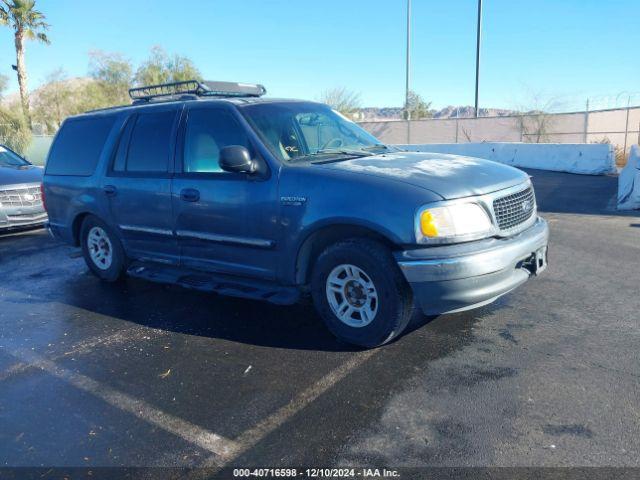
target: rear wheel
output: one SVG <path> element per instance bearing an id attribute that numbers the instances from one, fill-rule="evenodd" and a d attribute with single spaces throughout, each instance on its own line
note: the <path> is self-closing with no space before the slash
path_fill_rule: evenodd
<path id="1" fill-rule="evenodd" d="M 95 216 L 88 216 L 83 222 L 81 230 L 81 245 L 85 261 L 90 270 L 97 276 L 103 280 L 111 282 L 118 280 L 123 276 L 125 268 L 126 260 L 122 246 L 119 240 L 110 227 Z"/>
<path id="2" fill-rule="evenodd" d="M 319 257 L 313 270 L 311 282 L 312 294 L 316 308 L 330 330 L 336 337 L 349 343 L 367 347 L 374 347 L 389 342 L 403 331 L 411 318 L 413 302 L 411 289 L 402 275 L 388 248 L 377 242 L 367 239 L 350 239 L 335 244 L 327 248 Z"/>

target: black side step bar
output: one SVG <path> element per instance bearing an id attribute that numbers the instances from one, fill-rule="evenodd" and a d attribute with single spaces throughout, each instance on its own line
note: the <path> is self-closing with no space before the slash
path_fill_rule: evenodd
<path id="1" fill-rule="evenodd" d="M 159 283 L 174 284 L 187 288 L 216 293 L 223 295 L 267 301 L 278 305 L 290 305 L 298 302 L 300 298 L 300 290 L 295 287 L 284 287 L 261 281 L 232 276 L 214 274 L 196 270 L 192 270 L 156 263 L 135 261 L 128 267 L 127 274 L 131 276 Z"/>

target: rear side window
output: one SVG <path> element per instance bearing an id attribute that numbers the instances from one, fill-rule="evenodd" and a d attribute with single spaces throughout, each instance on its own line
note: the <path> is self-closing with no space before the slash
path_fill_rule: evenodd
<path id="1" fill-rule="evenodd" d="M 46 174 L 51 175 L 91 176 L 94 172 L 108 135 L 115 121 L 115 116 L 100 116 L 96 117 L 72 119 L 65 122 L 56 137 L 50 151 L 46 167 Z"/>
<path id="2" fill-rule="evenodd" d="M 129 172 L 167 172 L 169 167 L 170 151 L 174 121 L 176 116 L 176 110 L 145 113 L 137 115 L 128 147 L 125 170 Z"/>

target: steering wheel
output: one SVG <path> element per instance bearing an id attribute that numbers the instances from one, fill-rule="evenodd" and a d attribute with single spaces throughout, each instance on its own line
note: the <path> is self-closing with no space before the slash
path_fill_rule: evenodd
<path id="1" fill-rule="evenodd" d="M 330 148 L 339 148 L 343 146 L 344 142 L 342 138 L 336 137 L 331 139 L 324 144 L 322 146 L 319 150 L 324 150 Z"/>

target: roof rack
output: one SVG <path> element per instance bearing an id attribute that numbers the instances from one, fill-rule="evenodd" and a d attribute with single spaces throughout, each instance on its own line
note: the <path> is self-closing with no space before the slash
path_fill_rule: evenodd
<path id="1" fill-rule="evenodd" d="M 260 84 L 256 84 L 216 81 L 205 81 L 201 84 L 208 89 L 202 96 L 239 97 L 259 97 L 266 94 L 266 88 Z"/>
<path id="2" fill-rule="evenodd" d="M 129 89 L 129 96 L 135 103 L 148 102 L 155 98 L 182 95 L 189 95 L 219 97 L 259 97 L 265 94 L 266 90 L 263 85 L 231 82 L 221 82 L 189 80 L 183 81 L 138 87 Z"/>

